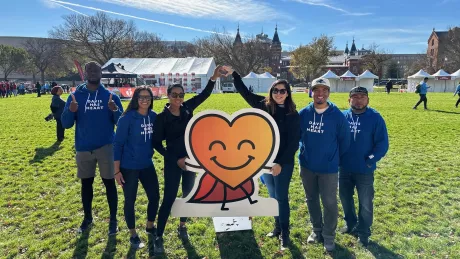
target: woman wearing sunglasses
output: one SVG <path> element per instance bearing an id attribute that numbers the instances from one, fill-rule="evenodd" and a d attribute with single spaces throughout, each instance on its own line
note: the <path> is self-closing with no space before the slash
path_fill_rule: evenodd
<path id="1" fill-rule="evenodd" d="M 134 207 L 137 195 L 138 183 L 140 181 L 145 191 L 148 198 L 146 232 L 151 235 L 155 234 L 154 222 L 156 217 L 159 201 L 159 186 L 157 176 L 154 165 L 152 161 L 153 151 L 153 125 L 157 115 L 152 111 L 153 105 L 153 92 L 147 87 L 137 87 L 129 104 L 126 110 L 119 119 L 113 145 L 114 151 L 114 160 L 115 178 L 118 184 L 122 186 L 125 200 L 124 205 L 124 212 L 125 218 L 130 234 L 130 242 L 133 247 L 138 248 L 144 247 L 135 229 L 135 212 Z"/>
<path id="2" fill-rule="evenodd" d="M 285 250 L 290 245 L 289 230 L 289 223 L 290 213 L 288 192 L 294 166 L 294 157 L 299 145 L 300 135 L 300 117 L 296 110 L 296 106 L 292 98 L 291 92 L 289 84 L 286 80 L 278 80 L 273 83 L 266 97 L 255 94 L 249 91 L 243 82 L 240 75 L 229 66 L 222 66 L 227 73 L 226 75 L 232 75 L 234 79 L 234 84 L 237 90 L 249 105 L 255 108 L 261 109 L 269 113 L 275 120 L 279 129 L 280 137 L 280 144 L 278 153 L 274 161 L 275 165 L 271 169 L 271 174 L 263 174 L 262 178 L 267 187 L 270 197 L 274 198 L 278 201 L 279 211 L 279 216 L 275 218 L 275 226 L 273 231 L 267 234 L 268 237 L 279 237 L 281 234 L 281 250 Z"/>
<path id="3" fill-rule="evenodd" d="M 160 207 L 158 216 L 157 237 L 155 241 L 155 253 L 164 253 L 163 238 L 164 229 L 173 204 L 176 198 L 181 179 L 182 177 L 182 197 L 186 197 L 192 189 L 195 181 L 195 173 L 185 170 L 185 161 L 187 154 L 184 137 L 187 125 L 193 115 L 193 111 L 210 96 L 215 85 L 215 81 L 219 78 L 221 66 L 218 66 L 215 70 L 213 75 L 208 82 L 204 90 L 198 95 L 184 102 L 184 88 L 179 83 L 168 87 L 167 91 L 169 102 L 165 105 L 164 109 L 158 116 L 154 126 L 155 136 L 154 141 L 155 149 L 164 156 L 164 192 L 163 201 Z M 178 232 L 180 238 L 184 240 L 188 239 L 187 229 L 185 225 L 187 218 L 181 216 Z M 162 140 L 166 140 L 166 149 L 162 144 Z"/>

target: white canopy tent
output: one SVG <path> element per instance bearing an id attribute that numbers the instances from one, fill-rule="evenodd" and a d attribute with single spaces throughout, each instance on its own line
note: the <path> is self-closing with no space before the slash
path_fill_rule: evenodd
<path id="1" fill-rule="evenodd" d="M 456 87 L 459 83 L 460 85 L 460 69 L 455 72 L 450 75 L 452 76 L 454 81 L 454 84 Z"/>
<path id="2" fill-rule="evenodd" d="M 349 92 L 352 88 L 356 86 L 358 84 L 356 83 L 359 79 L 359 78 L 348 70 L 349 71 L 345 72 L 341 77 L 340 75 L 340 80 L 338 84 L 337 91 L 340 92 Z"/>
<path id="3" fill-rule="evenodd" d="M 335 74 L 335 73 L 330 70 L 323 75 L 320 77 L 323 78 L 328 79 L 331 85 L 331 92 L 338 92 L 338 85 L 340 78 L 340 77 Z"/>
<path id="4" fill-rule="evenodd" d="M 368 70 L 367 70 L 362 73 L 362 74 L 358 76 L 359 80 L 359 86 L 364 87 L 369 91 L 367 92 L 373 92 L 374 79 L 378 79 L 378 77 Z"/>
<path id="5" fill-rule="evenodd" d="M 434 84 L 434 76 L 432 76 L 424 71 L 425 70 L 421 69 L 415 74 L 408 77 L 408 86 L 407 91 L 410 92 L 415 92 L 416 88 L 417 85 L 426 77 L 430 78 L 429 79 L 427 83 L 429 86 L 433 86 Z M 430 91 L 430 87 L 428 90 Z"/>
<path id="6" fill-rule="evenodd" d="M 266 72 L 262 74 L 260 74 L 258 75 L 259 79 L 259 84 L 258 88 L 254 90 L 255 92 L 262 93 L 268 93 L 269 90 L 273 83 L 274 82 L 276 81 L 276 77 L 272 76 L 270 73 Z"/>
<path id="7" fill-rule="evenodd" d="M 443 70 L 444 69 L 440 69 L 439 71 L 432 75 L 433 77 L 434 75 L 435 79 L 433 87 L 433 92 L 454 92 L 456 87 L 453 79 L 451 75 Z"/>
<path id="8" fill-rule="evenodd" d="M 248 89 L 251 85 L 253 88 L 255 92 L 259 87 L 259 79 L 258 75 L 253 72 L 250 72 L 249 74 L 242 78 L 243 83 L 245 84 Z"/>
<path id="9" fill-rule="evenodd" d="M 138 75 L 138 78 L 142 78 L 147 82 L 155 83 L 156 86 L 168 86 L 175 83 L 178 83 L 183 85 L 186 92 L 201 92 L 205 87 L 209 79 L 213 74 L 216 65 L 213 58 L 200 58 L 191 57 L 187 58 L 111 58 L 103 67 L 111 63 L 123 65 L 125 70 L 130 71 Z M 221 92 L 220 80 L 218 79 L 213 92 Z"/>

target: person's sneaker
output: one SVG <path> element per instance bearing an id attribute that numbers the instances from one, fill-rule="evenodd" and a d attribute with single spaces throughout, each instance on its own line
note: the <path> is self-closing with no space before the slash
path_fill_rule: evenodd
<path id="1" fill-rule="evenodd" d="M 281 231 L 280 229 L 275 227 L 271 232 L 266 235 L 266 237 L 274 238 L 275 237 L 279 237 L 280 233 L 281 235 Z"/>
<path id="2" fill-rule="evenodd" d="M 164 252 L 164 242 L 162 237 L 157 237 L 155 241 L 155 249 L 154 247 L 155 251 L 155 254 L 163 254 Z"/>
<path id="3" fill-rule="evenodd" d="M 335 249 L 335 242 L 332 240 L 325 240 L 324 243 L 324 247 L 327 252 L 333 252 Z"/>
<path id="4" fill-rule="evenodd" d="M 369 244 L 369 238 L 367 237 L 360 237 L 359 236 L 358 241 L 362 246 L 367 247 Z"/>
<path id="5" fill-rule="evenodd" d="M 184 240 L 188 240 L 189 238 L 189 236 L 187 232 L 187 227 L 184 225 L 180 225 L 178 228 L 178 234 L 180 238 Z"/>
<path id="6" fill-rule="evenodd" d="M 356 230 L 353 226 L 353 228 L 349 228 L 346 226 L 344 227 L 339 230 L 341 234 L 353 234 L 351 235 L 355 234 Z"/>
<path id="7" fill-rule="evenodd" d="M 322 236 L 320 232 L 312 232 L 308 238 L 307 241 L 309 243 L 318 243 L 323 241 L 323 240 Z"/>
<path id="8" fill-rule="evenodd" d="M 289 248 L 290 244 L 291 244 L 290 237 L 287 235 L 282 235 L 280 239 L 281 239 L 281 251 L 283 251 Z"/>
<path id="9" fill-rule="evenodd" d="M 79 228 L 77 231 L 77 233 L 82 233 L 84 232 L 92 226 L 93 222 L 93 220 L 91 219 L 84 219 Z"/>
<path id="10" fill-rule="evenodd" d="M 118 227 L 116 219 L 115 221 L 110 221 L 109 224 L 108 234 L 109 236 L 117 234 L 118 230 Z"/>
<path id="11" fill-rule="evenodd" d="M 140 249 L 144 247 L 145 245 L 141 240 L 137 234 L 136 236 L 132 237 L 130 237 L 130 242 L 131 246 L 136 247 L 134 248 Z"/>
<path id="12" fill-rule="evenodd" d="M 154 227 L 150 228 L 146 228 L 145 231 L 147 234 L 154 236 L 156 236 L 156 228 Z"/>
<path id="13" fill-rule="evenodd" d="M 416 108 L 418 107 L 413 107 L 414 110 L 418 109 Z"/>

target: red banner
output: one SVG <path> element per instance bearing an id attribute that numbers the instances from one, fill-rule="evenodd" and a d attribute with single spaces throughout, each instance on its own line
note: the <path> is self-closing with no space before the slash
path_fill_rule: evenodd
<path id="1" fill-rule="evenodd" d="M 111 91 L 119 96 L 119 97 L 124 98 L 132 98 L 132 94 L 133 95 L 136 88 L 134 87 L 107 87 L 108 90 Z M 155 97 L 159 97 L 166 96 L 167 94 L 167 87 L 150 87 Z M 75 92 L 76 88 L 77 87 L 72 87 L 70 92 Z"/>
<path id="2" fill-rule="evenodd" d="M 341 77 L 341 80 L 344 81 L 355 81 L 355 78 L 353 77 Z"/>
<path id="3" fill-rule="evenodd" d="M 451 80 L 451 76 L 436 76 L 436 80 Z"/>
<path id="4" fill-rule="evenodd" d="M 84 81 L 84 76 L 83 71 L 80 64 L 77 60 L 74 60 L 74 63 L 80 75 L 81 80 Z"/>

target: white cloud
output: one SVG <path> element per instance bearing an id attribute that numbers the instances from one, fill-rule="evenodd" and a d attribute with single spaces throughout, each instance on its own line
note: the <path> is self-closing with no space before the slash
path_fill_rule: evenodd
<path id="1" fill-rule="evenodd" d="M 315 6 L 319 6 L 334 10 L 342 13 L 346 15 L 355 16 L 365 16 L 370 15 L 373 13 L 368 13 L 352 12 L 339 7 L 335 6 L 335 4 L 329 3 L 327 1 L 323 0 L 288 0 L 309 5 Z"/>
<path id="2" fill-rule="evenodd" d="M 289 35 L 288 34 L 296 29 L 296 27 L 291 27 L 291 28 L 283 30 L 278 30 L 281 34 L 285 35 Z"/>
<path id="3" fill-rule="evenodd" d="M 236 21 L 255 22 L 271 20 L 275 18 L 282 18 L 285 16 L 281 12 L 276 10 L 264 1 L 252 0 L 221 0 L 217 1 L 213 0 L 176 0 L 172 1 L 162 0 L 98 0 L 96 1 L 144 10 L 156 13 L 162 13 L 185 16 L 195 18 L 203 18 L 225 20 Z"/>
<path id="4" fill-rule="evenodd" d="M 427 34 L 427 31 L 425 30 L 402 29 L 400 29 L 402 28 L 368 28 L 370 29 L 354 30 L 347 31 L 335 33 L 334 32 L 333 36 L 362 36 L 375 35 L 380 37 L 385 34 L 397 34 Z"/>

